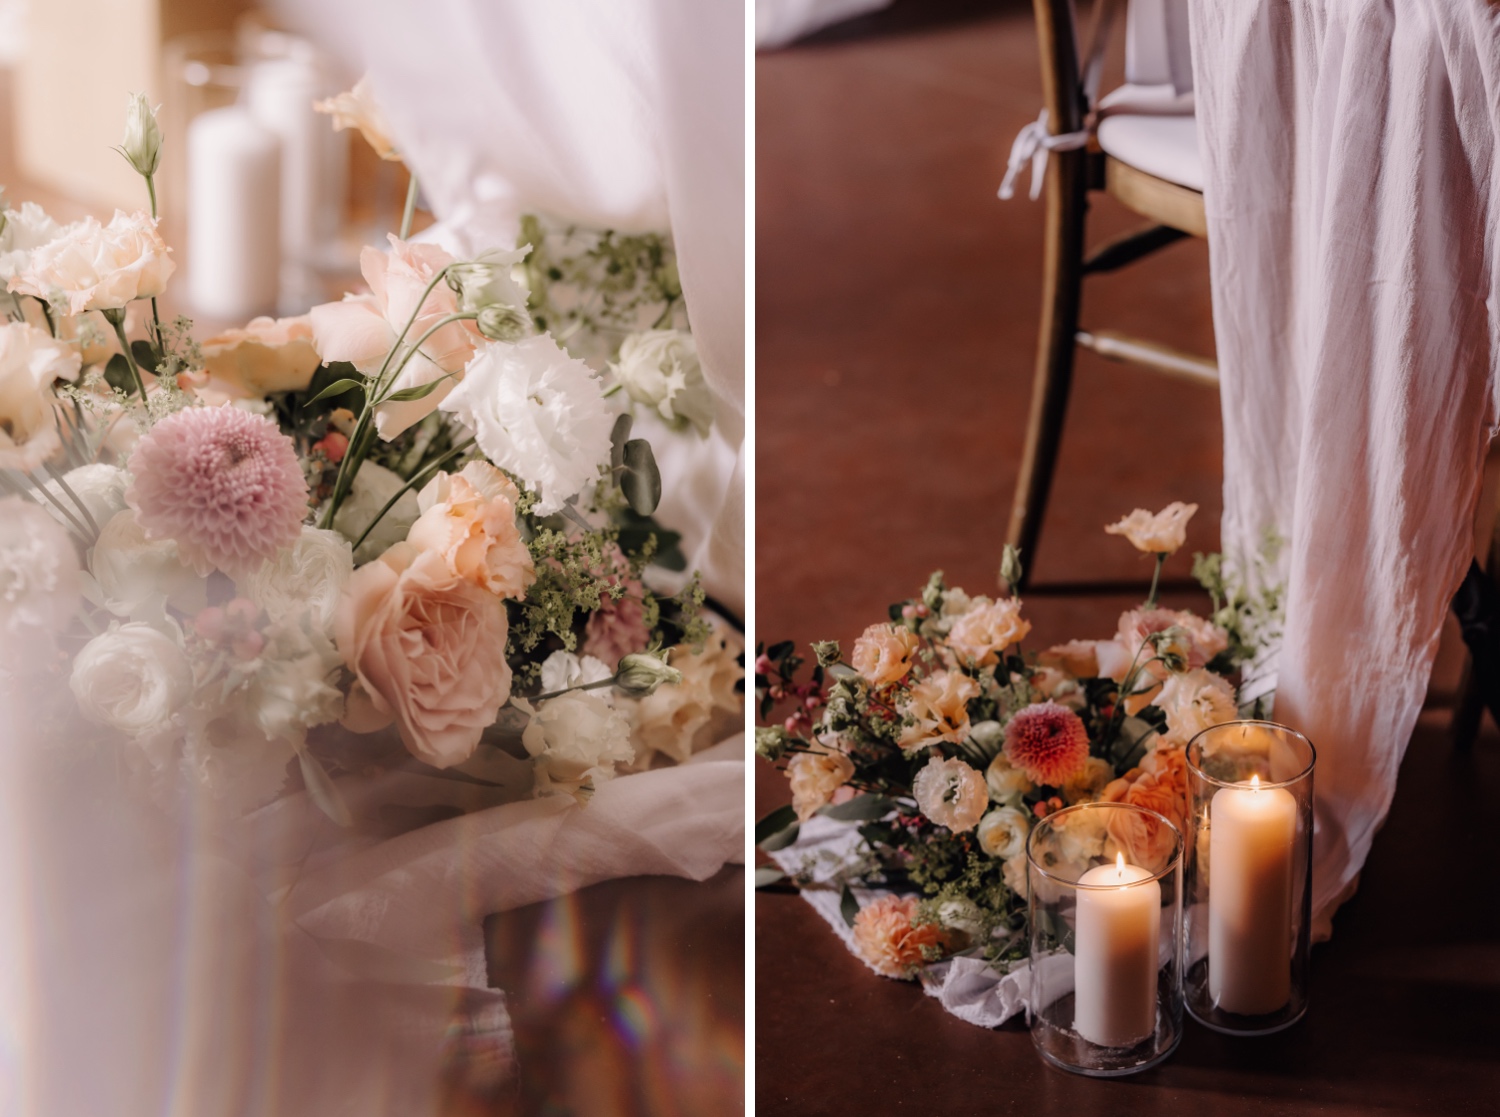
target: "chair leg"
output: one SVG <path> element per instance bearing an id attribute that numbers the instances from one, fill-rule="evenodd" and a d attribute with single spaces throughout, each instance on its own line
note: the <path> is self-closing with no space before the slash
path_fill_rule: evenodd
<path id="1" fill-rule="evenodd" d="M 1037 545 L 1055 469 L 1071 385 L 1084 263 L 1084 233 L 1087 204 L 1087 151 L 1052 153 L 1046 187 L 1045 245 L 1042 304 L 1038 348 L 1026 440 L 1009 524 L 1008 541 L 1021 552 L 1024 573 L 1017 590 L 1026 588 L 1034 571 Z"/>

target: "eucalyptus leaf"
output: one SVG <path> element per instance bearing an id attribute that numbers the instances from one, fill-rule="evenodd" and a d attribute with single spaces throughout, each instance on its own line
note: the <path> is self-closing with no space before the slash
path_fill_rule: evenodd
<path id="1" fill-rule="evenodd" d="M 348 391 L 355 389 L 363 389 L 364 385 L 362 381 L 351 379 L 339 379 L 328 385 L 306 402 L 308 404 L 314 403 L 324 399 L 341 395 Z"/>
<path id="2" fill-rule="evenodd" d="M 773 852 L 792 844 L 798 836 L 800 825 L 795 810 L 790 806 L 785 806 L 762 818 L 757 824 L 755 834 L 756 845 L 767 852 Z"/>
<path id="3" fill-rule="evenodd" d="M 624 466 L 624 449 L 633 425 L 633 416 L 627 412 L 618 416 L 612 429 L 611 436 L 611 470 L 617 472 Z"/>
<path id="4" fill-rule="evenodd" d="M 155 372 L 160 364 L 160 357 L 155 348 L 147 341 L 139 339 L 131 342 L 131 352 L 138 366 L 143 370 Z"/>
<path id="5" fill-rule="evenodd" d="M 840 900 L 840 911 L 847 925 L 853 927 L 860 908 L 859 904 L 848 884 L 845 884 L 842 890 Z"/>
<path id="6" fill-rule="evenodd" d="M 882 818 L 896 806 L 895 802 L 883 795 L 869 793 L 860 795 L 841 804 L 826 806 L 819 812 L 827 817 L 843 821 L 874 821 Z"/>
<path id="7" fill-rule="evenodd" d="M 128 393 L 134 390 L 134 381 L 129 364 L 124 355 L 116 353 L 109 358 L 104 371 L 104 378 L 111 387 Z"/>
<path id="8" fill-rule="evenodd" d="M 756 868 L 754 876 L 754 887 L 758 889 L 779 883 L 786 878 L 786 874 L 779 869 L 772 866 L 761 866 Z"/>
<path id="9" fill-rule="evenodd" d="M 649 443 L 643 439 L 633 439 L 625 443 L 623 450 L 623 468 L 619 480 L 621 490 L 632 508 L 638 515 L 649 516 L 659 504 L 662 492 L 661 476 Z"/>
<path id="10" fill-rule="evenodd" d="M 340 792 L 319 761 L 303 748 L 297 752 L 299 763 L 308 793 L 318 807 L 333 821 L 341 827 L 348 828 L 353 825 L 353 818 Z"/>

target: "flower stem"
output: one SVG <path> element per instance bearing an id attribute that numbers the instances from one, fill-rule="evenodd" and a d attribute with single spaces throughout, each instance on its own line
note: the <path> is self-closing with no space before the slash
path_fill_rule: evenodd
<path id="1" fill-rule="evenodd" d="M 389 389 L 393 386 L 408 363 L 421 350 L 421 346 L 436 332 L 444 327 L 457 321 L 474 320 L 479 316 L 475 313 L 457 313 L 445 317 L 428 329 L 404 355 L 390 376 L 383 389 L 379 389 L 378 395 L 371 406 L 384 402 L 389 394 Z M 446 375 L 451 378 L 453 372 Z"/>
<path id="2" fill-rule="evenodd" d="M 1155 566 L 1149 594 L 1144 607 L 1148 609 L 1155 608 L 1157 601 L 1159 580 L 1161 572 L 1168 555 L 1164 553 L 1155 553 Z"/>
<path id="3" fill-rule="evenodd" d="M 473 447 L 475 440 L 469 439 L 433 461 L 413 475 L 382 507 L 353 544 L 351 550 L 357 550 L 384 516 L 388 513 L 405 493 L 430 479 L 432 475 L 445 464 Z"/>
<path id="4" fill-rule="evenodd" d="M 49 464 L 43 466 L 65 495 L 77 506 L 93 535 L 96 539 L 101 529 L 87 506 L 67 483 L 63 474 Z"/>
<path id="5" fill-rule="evenodd" d="M 414 173 L 409 175 L 409 183 L 405 201 L 399 236 L 402 241 L 406 240 L 409 235 L 414 216 L 419 189 L 418 180 Z"/>
<path id="6" fill-rule="evenodd" d="M 612 675 L 608 678 L 555 691 L 535 696 L 529 701 L 538 702 L 557 697 L 573 691 L 583 691 L 603 688 L 614 684 L 616 676 Z"/>
<path id="7" fill-rule="evenodd" d="M 57 335 L 56 326 L 49 305 L 45 300 L 38 298 L 37 301 L 49 331 L 55 339 Z"/>
<path id="8" fill-rule="evenodd" d="M 150 201 L 151 215 L 154 220 L 158 219 L 158 207 L 153 175 L 147 173 L 144 177 L 147 187 Z M 162 346 L 161 337 L 162 333 L 157 298 L 152 295 L 151 300 L 152 314 L 156 340 L 158 348 Z"/>
<path id="9" fill-rule="evenodd" d="M 104 316 L 112 325 L 120 342 L 123 353 L 133 378 L 137 390 L 143 402 L 148 398 L 140 370 L 136 362 L 124 330 L 125 308 L 114 308 L 101 311 Z"/>

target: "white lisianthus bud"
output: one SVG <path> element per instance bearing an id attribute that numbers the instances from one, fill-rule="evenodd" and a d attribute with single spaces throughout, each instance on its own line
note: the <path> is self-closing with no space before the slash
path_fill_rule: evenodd
<path id="1" fill-rule="evenodd" d="M 681 682 L 683 676 L 679 670 L 670 666 L 662 659 L 648 653 L 635 653 L 624 656 L 620 661 L 614 685 L 631 697 L 642 698 L 650 695 L 662 684 L 674 685 Z"/>
<path id="2" fill-rule="evenodd" d="M 125 132 L 119 150 L 136 171 L 145 178 L 154 175 L 159 166 L 162 137 L 156 117 L 156 110 L 152 109 L 144 93 L 130 94 L 127 108 Z"/>
<path id="3" fill-rule="evenodd" d="M 618 361 L 610 368 L 633 401 L 656 410 L 661 418 L 679 430 L 691 425 L 706 438 L 713 421 L 713 400 L 704 378 L 692 334 L 683 331 L 654 329 L 631 335 L 621 344 Z"/>
<path id="4" fill-rule="evenodd" d="M 490 305 L 479 311 L 476 324 L 481 334 L 492 340 L 507 342 L 516 342 L 531 333 L 531 320 L 525 312 L 514 307 L 499 305 Z"/>
<path id="5" fill-rule="evenodd" d="M 494 305 L 524 312 L 528 301 L 528 290 L 516 277 L 520 270 L 517 266 L 530 251 L 530 245 L 515 250 L 489 249 L 472 261 L 464 261 L 450 265 L 447 276 L 448 285 L 459 295 L 460 308 L 466 312 L 478 312 Z"/>

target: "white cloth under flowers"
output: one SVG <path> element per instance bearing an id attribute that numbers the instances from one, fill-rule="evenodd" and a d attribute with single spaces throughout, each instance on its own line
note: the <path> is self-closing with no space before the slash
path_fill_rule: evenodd
<path id="1" fill-rule="evenodd" d="M 1317 933 L 1328 934 L 1332 912 L 1353 887 L 1393 797 L 1398 769 L 1421 708 L 1448 604 L 1474 552 L 1471 528 L 1486 447 L 1495 431 L 1500 348 L 1500 122 L 1500 7 L 1482 0 L 1291 0 L 1205 0 L 1192 6 L 1192 48 L 1225 436 L 1223 543 L 1227 558 L 1252 573 L 1269 530 L 1290 541 L 1281 558 L 1287 598 L 1275 717 L 1306 733 L 1318 750 L 1313 908 Z"/>

